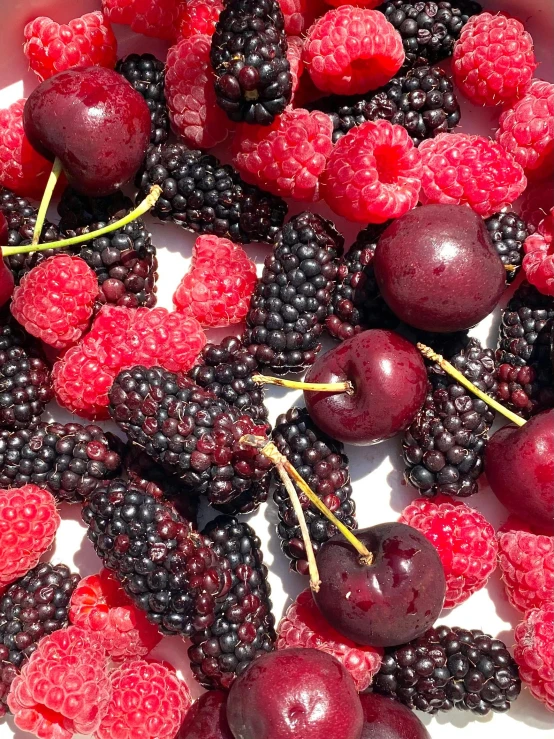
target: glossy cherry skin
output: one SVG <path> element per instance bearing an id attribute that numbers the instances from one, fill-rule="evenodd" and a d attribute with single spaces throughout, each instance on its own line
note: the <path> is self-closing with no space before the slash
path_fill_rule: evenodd
<path id="1" fill-rule="evenodd" d="M 123 76 L 112 70 L 101 67 L 60 72 L 41 83 L 28 97 L 24 110 L 24 130 L 31 144 L 41 153 L 51 159 L 57 156 L 61 161 L 69 183 L 81 193 L 91 196 L 107 195 L 115 191 L 132 178 L 141 165 L 150 138 L 150 114 L 144 98 L 136 92 Z"/>
<path id="2" fill-rule="evenodd" d="M 210 691 L 205 693 L 195 702 L 186 715 L 183 723 L 175 739 L 233 739 L 227 720 L 226 714 L 227 694 L 222 691 Z"/>
<path id="3" fill-rule="evenodd" d="M 399 702 L 375 693 L 367 693 L 360 696 L 364 717 L 364 724 L 361 739 L 431 739 L 430 735 L 415 713 Z"/>
<path id="4" fill-rule="evenodd" d="M 345 341 L 335 348 L 319 357 L 306 375 L 306 381 L 319 383 L 336 382 L 349 380 L 354 386 L 354 393 L 304 391 L 306 406 L 313 420 L 321 429 L 332 437 L 345 443 L 360 445 L 372 444 L 395 435 L 408 427 L 425 400 L 427 376 L 422 356 L 412 344 L 394 332 L 382 330 L 367 330 Z"/>
<path id="5" fill-rule="evenodd" d="M 392 223 L 380 237 L 373 261 L 376 279 L 383 298 L 396 315 L 411 326 L 434 332 L 451 332 L 470 328 L 488 315 L 497 304 L 505 288 L 505 269 L 494 247 L 482 218 L 467 206 L 434 204 L 417 207 Z"/>
<path id="6" fill-rule="evenodd" d="M 488 442 L 485 454 L 485 466 L 488 482 L 493 492 L 503 505 L 513 514 L 527 522 L 539 533 L 554 536 L 554 408 L 534 416 L 522 428 L 510 423 L 496 431 Z"/>
<path id="7" fill-rule="evenodd" d="M 230 691 L 227 706 L 227 717 L 234 739 L 320 739 L 327 737 L 334 739 L 360 739 L 363 722 L 363 713 L 353 680 L 345 668 L 333 657 L 319 650 L 294 648 L 276 651 L 263 656 L 253 662 L 246 671 L 235 680 Z"/>
<path id="8" fill-rule="evenodd" d="M 12 273 L 8 268 L 2 258 L 2 251 L 0 247 L 0 308 L 2 306 L 10 299 L 14 289 L 14 281 Z M 4 214 L 0 212 L 0 246 L 7 245 L 8 233 L 8 224 Z"/>
<path id="9" fill-rule="evenodd" d="M 359 644 L 383 647 L 401 645 L 419 636 L 434 623 L 443 606 L 446 586 L 444 571 L 436 549 L 418 530 L 404 524 L 394 522 L 381 524 L 356 532 L 357 537 L 374 556 L 372 565 L 362 564 L 354 547 L 339 534 L 322 545 L 316 559 L 321 579 L 320 591 L 312 595 L 323 616 L 340 633 Z"/>

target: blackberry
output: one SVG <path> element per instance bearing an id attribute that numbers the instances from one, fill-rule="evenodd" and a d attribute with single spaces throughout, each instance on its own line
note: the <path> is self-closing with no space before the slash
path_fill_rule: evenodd
<path id="1" fill-rule="evenodd" d="M 210 59 L 216 77 L 215 86 L 217 103 L 233 121 L 269 125 L 289 105 L 292 95 L 292 77 L 287 54 L 287 40 L 284 28 L 284 18 L 277 0 L 227 0 L 219 17 L 212 39 Z"/>
<path id="2" fill-rule="evenodd" d="M 343 445 L 327 436 L 316 427 L 306 409 L 293 408 L 278 418 L 273 433 L 273 440 L 280 452 L 285 455 L 298 472 L 341 522 L 353 530 L 357 527 L 347 458 L 343 451 Z M 299 524 L 288 494 L 280 478 L 275 473 L 274 501 L 277 505 L 279 518 L 278 531 L 282 550 L 290 560 L 290 569 L 304 575 L 308 575 L 308 564 Z M 321 545 L 337 533 L 335 528 L 310 502 L 302 492 L 298 491 L 313 546 L 316 553 Z"/>
<path id="3" fill-rule="evenodd" d="M 80 193 L 69 186 L 64 191 L 57 208 L 60 218 L 59 229 L 67 237 L 77 235 L 77 229 L 89 227 L 98 222 L 106 222 L 115 217 L 123 217 L 133 206 L 132 201 L 119 190 L 112 195 L 100 197 L 90 197 Z M 80 246 L 74 247 L 78 251 Z"/>
<path id="4" fill-rule="evenodd" d="M 168 110 L 165 95 L 165 63 L 150 54 L 131 54 L 117 62 L 116 71 L 123 75 L 131 84 L 135 90 L 141 94 L 145 100 L 150 111 L 151 121 L 151 131 L 150 142 L 156 145 L 165 142 L 169 136 L 170 126 Z"/>
<path id="5" fill-rule="evenodd" d="M 247 326 L 243 339 L 245 345 L 261 366 L 269 366 L 275 373 L 299 372 L 313 363 L 321 347 L 320 339 L 328 312 L 344 241 L 331 222 L 316 214 L 305 212 L 291 219 L 277 235 L 273 252 L 265 260 L 262 276 L 258 281 L 252 297 L 246 320 Z"/>
<path id="6" fill-rule="evenodd" d="M 93 491 L 99 481 L 113 477 L 120 472 L 121 458 L 115 449 L 114 436 L 93 425 L 85 426 L 78 423 L 60 424 L 40 424 L 36 429 L 24 429 L 10 433 L 6 431 L 0 435 L 0 488 L 18 487 L 31 483 L 48 490 L 61 502 L 80 503 Z"/>
<path id="7" fill-rule="evenodd" d="M 0 599 L 0 717 L 8 711 L 7 698 L 12 681 L 20 672 L 23 665 L 36 649 L 39 641 L 42 637 L 67 626 L 70 598 L 81 578 L 78 574 L 70 572 L 69 568 L 62 564 L 41 563 L 6 589 Z"/>
<path id="8" fill-rule="evenodd" d="M 467 630 L 457 627 L 451 628 L 441 625 L 429 630 L 419 638 L 403 646 L 386 649 L 379 673 L 375 676 L 372 686 L 375 692 L 394 698 L 411 708 L 431 714 L 456 708 L 470 711 L 479 715 L 485 715 L 491 712 L 507 712 L 522 690 L 517 666 L 504 643 L 478 630 Z"/>
<path id="9" fill-rule="evenodd" d="M 186 229 L 201 234 L 213 234 L 228 238 L 237 243 L 263 242 L 272 243 L 278 230 L 282 225 L 288 209 L 284 200 L 245 183 L 233 166 L 222 164 L 212 155 L 189 149 L 184 144 L 166 144 L 149 148 L 142 170 L 137 177 L 137 185 L 141 188 L 137 200 L 142 200 L 154 184 L 160 185 L 164 191 L 151 212 L 163 221 L 171 220 Z"/>
<path id="10" fill-rule="evenodd" d="M 509 284 L 514 280 L 521 266 L 523 257 L 523 243 L 530 233 L 525 222 L 515 212 L 499 212 L 488 218 L 485 222 L 495 248 L 503 264 L 513 266 L 517 269 L 506 271 L 506 279 Z"/>
<path id="11" fill-rule="evenodd" d="M 226 595 L 217 603 L 213 621 L 193 635 L 188 652 L 192 671 L 198 681 L 207 689 L 228 689 L 236 677 L 242 674 L 254 659 L 274 649 L 276 639 L 274 617 L 271 611 L 270 588 L 267 578 L 267 569 L 264 564 L 260 540 L 248 524 L 226 516 L 220 516 L 207 525 L 202 534 L 213 542 L 213 551 L 222 559 L 229 563 L 232 580 L 232 586 Z"/>

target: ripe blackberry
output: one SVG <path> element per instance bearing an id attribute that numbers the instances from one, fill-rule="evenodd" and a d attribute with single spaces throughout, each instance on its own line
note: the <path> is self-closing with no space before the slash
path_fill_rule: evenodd
<path id="1" fill-rule="evenodd" d="M 343 452 L 343 445 L 328 437 L 315 426 L 306 409 L 293 408 L 278 417 L 272 437 L 279 451 L 284 455 L 338 519 L 351 529 L 357 528 L 347 457 Z M 308 564 L 299 524 L 288 494 L 279 476 L 275 474 L 275 487 L 273 498 L 278 507 L 279 523 L 277 529 L 283 551 L 290 560 L 290 569 L 304 575 L 308 575 Z M 313 506 L 305 495 L 298 491 L 315 553 L 322 544 L 337 533 L 335 527 Z"/>
<path id="2" fill-rule="evenodd" d="M 283 199 L 265 192 L 255 186 L 246 184 L 231 165 L 222 165 L 216 157 L 188 148 L 182 144 L 165 144 L 149 148 L 142 171 L 137 175 L 137 185 L 141 188 L 137 199 L 142 200 L 154 184 L 160 185 L 164 191 L 151 212 L 163 221 L 171 220 L 186 229 L 202 234 L 206 233 L 229 238 L 238 243 L 249 243 L 253 241 L 272 243 L 278 230 L 282 226 L 288 207 Z"/>
<path id="3" fill-rule="evenodd" d="M 503 264 L 518 268 L 506 272 L 506 279 L 509 284 L 513 281 L 521 266 L 523 257 L 523 243 L 530 233 L 525 222 L 515 212 L 499 212 L 488 218 L 485 222 L 491 238 Z"/>
<path id="4" fill-rule="evenodd" d="M 100 197 L 91 197 L 79 193 L 68 185 L 63 192 L 57 210 L 60 217 L 59 230 L 68 237 L 76 235 L 78 229 L 84 228 L 100 221 L 105 222 L 116 216 L 121 217 L 133 207 L 132 201 L 119 190 L 112 195 Z M 74 248 L 79 250 L 78 246 Z"/>
<path id="5" fill-rule="evenodd" d="M 441 625 L 427 631 L 423 636 L 403 646 L 386 649 L 380 670 L 373 680 L 373 691 L 397 699 L 409 707 L 428 713 L 447 711 L 453 708 L 470 711 L 479 715 L 485 715 L 491 712 L 507 712 L 520 693 L 521 687 L 517 665 L 503 642 L 479 631 Z"/>
<path id="6" fill-rule="evenodd" d="M 304 212 L 290 220 L 277 235 L 273 251 L 265 260 L 262 276 L 258 281 L 251 300 L 243 342 L 261 366 L 269 366 L 275 373 L 299 372 L 313 363 L 321 347 L 320 339 L 327 316 L 344 241 L 331 222 L 316 214 Z"/>
<path id="7" fill-rule="evenodd" d="M 284 18 L 277 0 L 228 0 L 219 16 L 212 39 L 210 58 L 216 76 L 215 87 L 217 102 L 231 120 L 266 125 L 271 124 L 276 116 L 284 111 L 292 96 L 292 77 L 287 54 L 287 40 L 284 28 Z"/>
<path id="8" fill-rule="evenodd" d="M 117 62 L 116 71 L 123 75 L 131 84 L 135 90 L 141 94 L 145 100 L 150 111 L 151 121 L 151 131 L 150 142 L 155 145 L 164 143 L 169 136 L 170 126 L 169 118 L 165 95 L 165 63 L 150 54 L 131 54 Z"/>
<path id="9" fill-rule="evenodd" d="M 217 603 L 213 621 L 193 634 L 188 652 L 192 671 L 198 681 L 207 689 L 228 689 L 236 677 L 243 673 L 252 661 L 265 653 L 272 651 L 276 640 L 275 619 L 271 611 L 270 588 L 267 578 L 267 569 L 264 564 L 260 540 L 248 524 L 227 516 L 219 516 L 208 524 L 201 534 L 213 541 L 213 551 L 223 560 L 228 562 L 232 579 L 232 585 L 226 596 Z"/>
<path id="10" fill-rule="evenodd" d="M 84 426 L 78 423 L 60 424 L 40 424 L 36 429 L 23 429 L 10 433 L 6 431 L 0 434 L 0 488 L 19 487 L 31 483 L 48 490 L 61 502 L 80 503 L 93 491 L 99 481 L 113 477 L 120 472 L 121 462 L 112 434 L 106 433 L 98 426 Z"/>
<path id="11" fill-rule="evenodd" d="M 40 639 L 44 636 L 67 626 L 70 598 L 81 578 L 78 574 L 70 572 L 69 568 L 62 564 L 39 563 L 23 577 L 8 587 L 0 598 L 0 717 L 8 711 L 6 699 L 13 679 L 19 674 L 22 666 L 35 650 Z"/>

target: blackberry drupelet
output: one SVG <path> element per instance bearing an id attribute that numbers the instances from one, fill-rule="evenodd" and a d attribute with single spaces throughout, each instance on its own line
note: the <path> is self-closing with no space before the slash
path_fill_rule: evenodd
<path id="1" fill-rule="evenodd" d="M 6 701 L 12 680 L 20 673 L 21 668 L 36 649 L 39 641 L 42 637 L 67 626 L 70 598 L 80 579 L 79 575 L 71 572 L 67 566 L 59 564 L 40 563 L 23 577 L 8 587 L 0 598 L 0 718 L 9 710 Z"/>
<path id="2" fill-rule="evenodd" d="M 450 337 L 450 344 L 444 347 L 447 358 L 450 363 L 479 389 L 492 397 L 496 394 L 497 389 L 495 352 L 491 349 L 483 348 L 479 340 L 474 337 L 470 337 L 461 332 L 441 336 Z M 429 368 L 429 373 L 446 381 L 448 378 L 447 373 L 436 364 L 432 364 Z"/>
<path id="3" fill-rule="evenodd" d="M 328 312 L 344 241 L 331 222 L 316 214 L 305 212 L 291 219 L 277 235 L 273 251 L 265 260 L 262 276 L 258 281 L 252 297 L 246 321 L 247 327 L 242 341 L 261 366 L 269 366 L 275 373 L 299 372 L 312 364 L 321 347 L 320 339 Z"/>
<path id="4" fill-rule="evenodd" d="M 67 236 L 76 236 L 77 230 L 89 226 L 99 221 L 106 222 L 116 216 L 121 217 L 133 207 L 132 201 L 119 190 L 112 195 L 100 197 L 90 197 L 80 193 L 69 186 L 64 190 L 57 208 L 58 213 L 60 217 L 59 230 Z"/>
<path id="5" fill-rule="evenodd" d="M 116 448 L 115 437 L 95 425 L 84 426 L 78 423 L 60 424 L 40 424 L 36 429 L 24 429 L 10 433 L 6 431 L 0 434 L 0 488 L 19 487 L 31 483 L 48 490 L 61 502 L 80 503 L 87 498 L 101 480 L 113 477 L 121 471 L 121 460 Z"/>
<path id="6" fill-rule="evenodd" d="M 273 434 L 273 440 L 280 452 L 284 455 L 338 519 L 350 529 L 356 529 L 355 509 L 348 467 L 348 459 L 344 453 L 342 444 L 331 439 L 318 429 L 305 409 L 292 408 L 285 414 L 278 417 Z M 277 505 L 280 522 L 277 529 L 283 551 L 290 560 L 290 569 L 304 575 L 308 575 L 308 564 L 299 524 L 288 494 L 279 476 L 275 473 L 274 501 Z M 337 533 L 335 528 L 310 502 L 302 492 L 298 491 L 313 546 L 316 553 L 321 545 Z"/>
<path id="7" fill-rule="evenodd" d="M 282 113 L 291 100 L 292 92 L 292 77 L 287 54 L 287 39 L 284 28 L 284 18 L 277 0 L 227 0 L 219 17 L 212 39 L 210 59 L 216 77 L 215 84 L 216 98 L 219 105 L 233 121 L 267 125 L 271 124 L 276 116 Z"/>
<path id="8" fill-rule="evenodd" d="M 373 680 L 373 691 L 398 700 L 409 707 L 431 714 L 456 708 L 470 711 L 479 715 L 487 715 L 490 711 L 506 713 L 519 695 L 521 688 L 517 665 L 502 641 L 491 637 L 478 630 L 467 630 L 457 627 L 451 628 L 441 625 L 428 631 L 421 637 L 403 646 L 386 649 L 380 670 Z"/>
<path id="9" fill-rule="evenodd" d="M 213 550 L 223 560 L 228 561 L 232 579 L 232 585 L 226 596 L 217 603 L 213 622 L 198 630 L 192 637 L 188 652 L 192 671 L 198 681 L 207 689 L 228 689 L 234 680 L 258 657 L 273 650 L 276 639 L 274 617 L 271 611 L 270 588 L 267 578 L 267 569 L 264 564 L 260 540 L 248 524 L 226 516 L 220 516 L 207 525 L 202 534 L 213 542 Z"/>
<path id="10" fill-rule="evenodd" d="M 163 192 L 151 212 L 163 221 L 171 220 L 186 229 L 201 234 L 207 233 L 228 238 L 237 243 L 249 243 L 253 241 L 272 243 L 285 218 L 288 208 L 283 199 L 265 192 L 255 186 L 246 184 L 232 166 L 221 164 L 216 157 L 196 150 L 191 150 L 182 144 L 165 144 L 149 149 L 142 170 L 137 177 L 137 185 L 141 188 L 137 200 L 142 200 L 154 184 L 160 185 Z"/>
<path id="11" fill-rule="evenodd" d="M 169 136 L 170 126 L 168 110 L 165 95 L 165 63 L 150 54 L 131 54 L 117 62 L 116 71 L 123 75 L 131 84 L 135 90 L 141 94 L 145 100 L 150 111 L 151 121 L 151 133 L 150 142 L 155 145 L 165 142 Z"/>
<path id="12" fill-rule="evenodd" d="M 508 283 L 512 282 L 518 273 L 522 263 L 523 255 L 523 243 L 530 233 L 525 222 L 515 212 L 499 212 L 488 218 L 485 222 L 494 246 L 498 253 L 503 264 L 513 266 L 517 269 L 506 271 L 506 279 Z"/>

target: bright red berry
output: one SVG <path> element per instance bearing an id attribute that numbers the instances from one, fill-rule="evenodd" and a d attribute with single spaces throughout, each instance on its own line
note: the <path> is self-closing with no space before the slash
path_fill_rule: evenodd
<path id="1" fill-rule="evenodd" d="M 23 112 L 26 100 L 22 99 L 15 102 L 7 108 L 0 111 L 0 185 L 4 186 L 25 197 L 40 197 L 44 189 L 52 165 L 31 146 L 25 134 L 23 124 Z"/>
<path id="2" fill-rule="evenodd" d="M 523 268 L 528 282 L 532 284 L 543 294 L 554 296 L 554 207 L 550 212 L 540 223 L 535 233 L 531 234 L 524 242 L 524 249 Z"/>
<path id="3" fill-rule="evenodd" d="M 285 30 L 288 36 L 299 36 L 307 31 L 317 18 L 322 15 L 328 10 L 328 6 L 321 0 L 280 0 L 280 6 L 283 13 L 285 24 Z"/>
<path id="4" fill-rule="evenodd" d="M 554 538 L 535 534 L 525 531 L 510 530 L 498 535 L 499 551 L 499 556 L 498 560 L 507 596 L 513 607 L 524 613 L 529 609 L 541 607 L 543 603 L 554 600 Z"/>
<path id="5" fill-rule="evenodd" d="M 289 62 L 292 79 L 292 92 L 293 98 L 299 86 L 300 80 L 304 70 L 304 65 L 302 57 L 304 43 L 301 37 L 294 36 L 289 36 L 287 40 L 288 45 L 287 50 L 287 58 Z"/>
<path id="6" fill-rule="evenodd" d="M 321 179 L 321 194 L 334 212 L 356 222 L 367 223 L 382 223 L 391 218 L 398 218 L 417 204 L 421 183 L 421 158 L 406 130 L 385 120 L 372 121 L 352 129 L 336 143 Z"/>
<path id="7" fill-rule="evenodd" d="M 519 666 L 520 677 L 537 699 L 545 704 L 550 710 L 554 711 L 554 602 L 545 603 L 540 609 L 533 609 L 527 612 L 524 621 L 515 628 L 515 638 L 516 644 L 514 652 L 515 659 Z"/>
<path id="8" fill-rule="evenodd" d="M 129 25 L 134 32 L 153 37 L 174 41 L 178 36 L 179 20 L 185 3 L 180 0 L 102 0 L 103 11 L 105 16 L 113 23 L 118 23 Z"/>
<path id="9" fill-rule="evenodd" d="M 212 36 L 220 13 L 223 8 L 222 0 L 187 0 L 179 20 L 179 38 L 189 38 L 195 35 L 203 35 Z"/>

